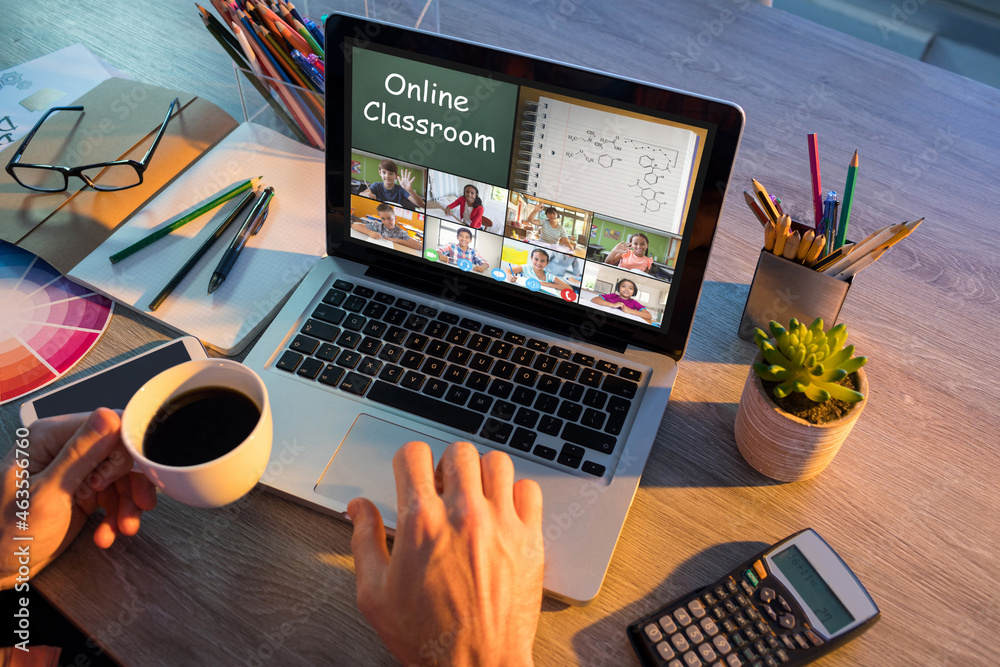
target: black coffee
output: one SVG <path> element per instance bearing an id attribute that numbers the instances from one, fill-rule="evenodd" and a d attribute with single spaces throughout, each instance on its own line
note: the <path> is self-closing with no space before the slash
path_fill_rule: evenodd
<path id="1" fill-rule="evenodd" d="M 209 387 L 194 390 L 177 396 L 159 409 L 147 428 L 143 441 L 143 454 L 152 461 L 169 466 L 193 466 L 216 459 L 236 448 L 253 430 L 260 418 L 260 410 L 253 400 L 238 391 L 223 387 Z"/>

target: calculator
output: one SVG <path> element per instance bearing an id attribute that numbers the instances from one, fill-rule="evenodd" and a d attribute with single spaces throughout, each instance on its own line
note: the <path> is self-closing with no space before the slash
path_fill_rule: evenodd
<path id="1" fill-rule="evenodd" d="M 861 634 L 879 619 L 880 612 L 861 582 L 833 549 L 813 529 L 805 529 L 778 542 L 734 570 L 717 582 L 682 597 L 628 626 L 627 634 L 643 666 L 663 667 L 769 667 L 805 665 Z"/>

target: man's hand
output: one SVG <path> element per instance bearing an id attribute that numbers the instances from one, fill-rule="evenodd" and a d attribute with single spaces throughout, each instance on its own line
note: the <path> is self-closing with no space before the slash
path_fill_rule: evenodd
<path id="1" fill-rule="evenodd" d="M 358 605 L 395 657 L 404 664 L 467 665 L 532 665 L 532 646 L 540 611 L 543 572 L 542 503 L 540 487 L 532 480 L 515 481 L 511 457 L 497 450 L 480 457 L 472 444 L 459 442 L 447 447 L 435 472 L 430 448 L 423 442 L 410 442 L 399 450 L 393 459 L 398 501 L 398 522 L 392 554 L 388 552 L 382 518 L 373 503 L 360 497 L 350 502 L 348 512 L 354 523 L 352 551 L 356 560 Z"/>
<path id="2" fill-rule="evenodd" d="M 3 521 L 0 532 L 10 536 L 17 522 L 18 500 L 29 499 L 28 529 L 22 533 L 31 536 L 31 571 L 32 577 L 54 559 L 73 541 L 91 514 L 101 507 L 106 515 L 94 532 L 94 542 L 101 548 L 109 548 L 119 534 L 133 535 L 139 530 L 141 511 L 154 509 L 156 502 L 155 488 L 141 473 L 130 473 L 133 461 L 119 438 L 120 418 L 114 411 L 102 408 L 90 414 L 83 413 L 40 420 L 31 425 L 27 439 L 28 468 L 22 469 L 16 462 L 16 447 L 5 458 L 0 469 L 0 511 Z M 0 587 L 10 587 L 18 562 L 4 553 L 0 558 Z M 28 475 L 18 474 L 25 469 Z"/>

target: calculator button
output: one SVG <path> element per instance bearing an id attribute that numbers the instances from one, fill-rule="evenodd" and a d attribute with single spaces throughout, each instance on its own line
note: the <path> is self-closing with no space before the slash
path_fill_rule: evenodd
<path id="1" fill-rule="evenodd" d="M 738 608 L 731 599 L 724 602 L 724 607 L 729 614 L 733 614 L 737 612 Z"/>
<path id="2" fill-rule="evenodd" d="M 737 605 L 741 607 L 746 607 L 749 603 L 746 597 L 741 594 L 737 594 L 734 599 L 735 599 Z"/>
<path id="3" fill-rule="evenodd" d="M 713 591 L 716 597 L 721 600 L 727 597 L 727 594 L 724 588 L 720 586 L 716 586 Z"/>
<path id="4" fill-rule="evenodd" d="M 779 636 L 784 644 L 788 649 L 793 650 L 796 648 L 794 643 L 788 633 L 784 633 Z"/>
<path id="5" fill-rule="evenodd" d="M 710 645 L 706 643 L 702 643 L 697 648 L 698 653 L 706 663 L 713 661 L 717 658 L 717 654 Z"/>
<path id="6" fill-rule="evenodd" d="M 777 614 L 770 605 L 765 604 L 762 607 L 769 618 L 773 621 L 777 621 Z"/>
<path id="7" fill-rule="evenodd" d="M 811 648 L 809 644 L 806 640 L 802 633 L 795 633 L 793 636 L 796 643 L 800 648 L 805 649 Z"/>
<path id="8" fill-rule="evenodd" d="M 644 627 L 644 631 L 649 639 L 653 642 L 659 642 L 663 640 L 663 636 L 658 626 L 653 623 L 651 623 Z"/>
<path id="9" fill-rule="evenodd" d="M 713 645 L 719 654 L 725 654 L 730 652 L 732 648 L 725 636 L 721 635 L 716 635 L 712 640 Z"/>
<path id="10" fill-rule="evenodd" d="M 667 667 L 684 667 L 684 666 L 680 659 L 672 659 L 667 665 Z"/>
<path id="11" fill-rule="evenodd" d="M 767 577 L 767 573 L 761 561 L 758 560 L 753 563 L 753 569 L 759 579 L 762 580 Z"/>
<path id="12" fill-rule="evenodd" d="M 778 667 L 778 661 L 771 655 L 766 655 L 764 658 L 764 663 L 766 667 Z"/>
<path id="13" fill-rule="evenodd" d="M 743 633 L 747 640 L 751 641 L 755 640 L 758 636 L 754 629 L 750 627 L 743 628 Z"/>
<path id="14" fill-rule="evenodd" d="M 684 630 L 689 640 L 694 644 L 698 644 L 704 641 L 705 638 L 698 626 L 694 625 L 690 625 Z"/>
<path id="15" fill-rule="evenodd" d="M 777 599 L 779 604 L 784 611 L 790 613 L 792 610 L 788 603 L 783 597 L 779 595 Z"/>
<path id="16" fill-rule="evenodd" d="M 727 656 L 726 659 L 726 663 L 728 667 L 742 667 L 743 663 L 738 656 L 734 653 Z"/>
<path id="17" fill-rule="evenodd" d="M 734 594 L 738 592 L 738 588 L 737 588 L 736 584 L 732 578 L 726 581 L 726 587 L 730 594 Z"/>
<path id="18" fill-rule="evenodd" d="M 767 634 L 766 639 L 771 650 L 775 650 L 780 648 L 780 645 L 777 639 L 771 634 Z"/>
<path id="19" fill-rule="evenodd" d="M 714 606 L 717 602 L 715 596 L 710 593 L 705 593 L 702 597 L 705 605 L 709 606 Z"/>
<path id="20" fill-rule="evenodd" d="M 670 637 L 670 641 L 677 650 L 677 651 L 682 652 L 687 651 L 690 647 L 690 645 L 685 637 L 680 633 L 676 633 Z"/>
<path id="21" fill-rule="evenodd" d="M 681 628 L 688 625 L 693 621 L 687 611 L 683 608 L 679 608 L 673 611 L 673 615 L 676 620 L 680 624 Z"/>
<path id="22" fill-rule="evenodd" d="M 705 617 L 700 622 L 700 626 L 707 636 L 712 637 L 718 634 L 719 631 L 717 624 L 710 618 Z"/>
<path id="23" fill-rule="evenodd" d="M 747 626 L 749 623 L 748 621 L 742 613 L 735 613 L 734 618 L 735 622 L 742 628 Z"/>
<path id="24" fill-rule="evenodd" d="M 754 607 L 749 607 L 744 610 L 745 615 L 752 621 L 755 621 L 759 619 L 760 615 Z"/>
<path id="25" fill-rule="evenodd" d="M 719 606 L 714 606 L 710 610 L 712 614 L 716 619 L 721 621 L 726 615 L 725 611 L 723 611 Z"/>
<path id="26" fill-rule="evenodd" d="M 655 647 L 660 658 L 665 661 L 669 661 L 677 655 L 668 642 L 664 641 L 660 641 Z"/>
<path id="27" fill-rule="evenodd" d="M 783 614 L 779 620 L 779 624 L 783 627 L 787 629 L 792 629 L 795 625 L 795 617 L 790 614 Z"/>
<path id="28" fill-rule="evenodd" d="M 746 661 L 750 662 L 754 661 L 757 657 L 751 648 L 747 647 L 742 650 L 742 654 L 746 660 Z"/>
<path id="29" fill-rule="evenodd" d="M 753 587 L 744 579 L 740 579 L 740 585 L 749 597 L 753 595 Z"/>
<path id="30" fill-rule="evenodd" d="M 810 629 L 805 629 L 804 633 L 809 640 L 813 645 L 818 647 L 824 643 L 823 640 Z"/>
<path id="31" fill-rule="evenodd" d="M 701 667 L 703 664 L 699 658 L 697 654 L 692 651 L 687 651 L 683 656 L 684 664 L 688 667 Z"/>
<path id="32" fill-rule="evenodd" d="M 758 653 L 763 656 L 769 652 L 769 650 L 767 646 L 763 640 L 758 640 L 754 643 L 754 647 Z"/>
<path id="33" fill-rule="evenodd" d="M 784 650 L 779 648 L 779 649 L 775 651 L 775 654 L 782 663 L 786 663 L 790 659 L 788 655 Z"/>
<path id="34" fill-rule="evenodd" d="M 738 648 L 742 648 L 746 643 L 742 635 L 738 632 L 731 633 L 730 639 L 734 645 Z"/>
<path id="35" fill-rule="evenodd" d="M 767 624 L 762 621 L 758 621 L 754 624 L 759 634 L 763 636 L 767 636 L 770 640 L 771 638 L 769 633 L 770 629 Z"/>
<path id="36" fill-rule="evenodd" d="M 763 587 L 759 592 L 759 596 L 762 601 L 766 603 L 770 603 L 776 599 L 776 595 L 774 590 L 768 587 Z"/>
<path id="37" fill-rule="evenodd" d="M 675 633 L 678 628 L 671 616 L 665 615 L 659 619 L 660 625 L 665 633 L 669 635 Z"/>
<path id="38" fill-rule="evenodd" d="M 691 614 L 694 618 L 699 619 L 706 615 L 706 610 L 700 600 L 694 599 L 688 603 L 687 607 Z"/>
<path id="39" fill-rule="evenodd" d="M 738 629 L 731 620 L 727 619 L 722 622 L 723 629 L 728 633 L 732 633 Z"/>

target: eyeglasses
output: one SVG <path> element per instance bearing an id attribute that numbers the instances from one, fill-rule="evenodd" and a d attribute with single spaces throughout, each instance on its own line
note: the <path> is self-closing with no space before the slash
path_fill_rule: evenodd
<path id="1" fill-rule="evenodd" d="M 179 99 L 175 98 L 171 104 L 155 139 L 143 158 L 139 161 L 128 159 L 97 163 L 74 167 L 21 163 L 20 159 L 31 139 L 45 120 L 56 111 L 83 111 L 84 106 L 53 107 L 42 116 L 13 155 L 5 168 L 18 184 L 29 189 L 42 192 L 60 192 L 68 189 L 68 180 L 71 176 L 79 178 L 88 186 L 99 191 L 113 191 L 127 189 L 141 184 L 152 155 L 161 140 L 171 116 L 175 109 L 179 107 Z"/>

